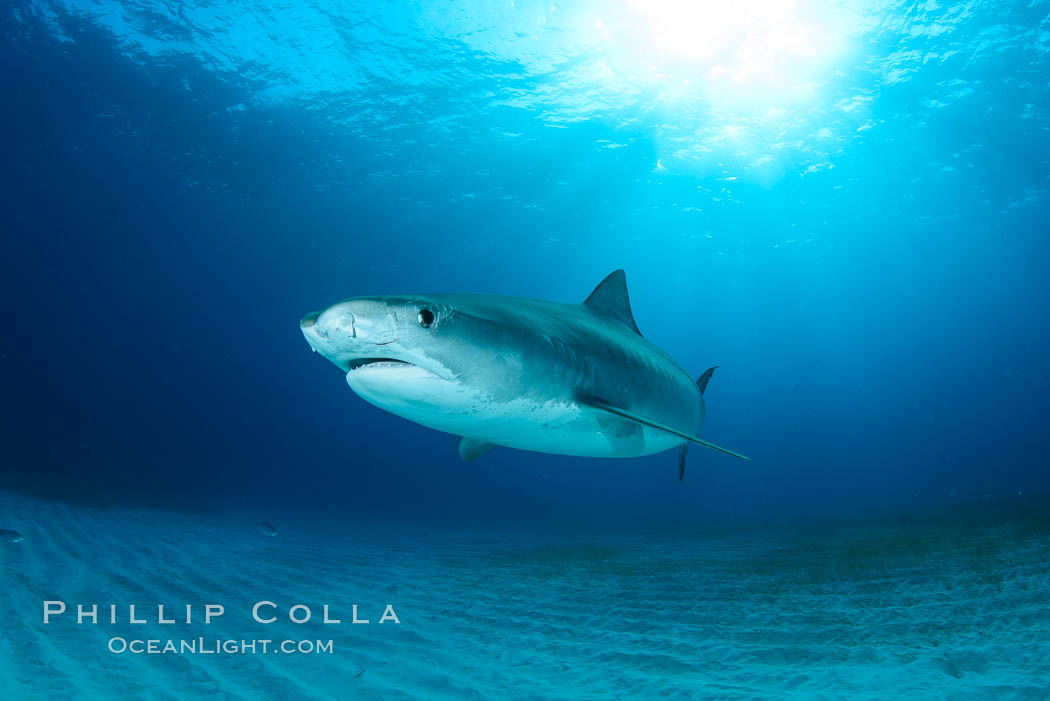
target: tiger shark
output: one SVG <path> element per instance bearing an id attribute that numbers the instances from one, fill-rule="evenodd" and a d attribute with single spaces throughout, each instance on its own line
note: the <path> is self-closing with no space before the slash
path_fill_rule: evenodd
<path id="1" fill-rule="evenodd" d="M 485 294 L 437 294 L 355 297 L 303 317 L 299 326 L 310 346 L 342 370 L 351 389 L 373 405 L 430 428 L 461 436 L 459 454 L 470 461 L 496 445 L 547 453 L 595 457 L 638 457 L 678 448 L 679 479 L 683 479 L 687 450 L 692 443 L 745 460 L 744 456 L 697 437 L 706 413 L 704 393 L 715 368 L 710 368 L 695 381 L 668 354 L 642 336 L 632 315 L 624 271 L 618 269 L 606 277 L 580 305 Z"/>

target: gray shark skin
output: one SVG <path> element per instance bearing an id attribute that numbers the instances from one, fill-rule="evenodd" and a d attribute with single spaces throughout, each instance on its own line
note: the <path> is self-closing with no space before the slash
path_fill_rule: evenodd
<path id="1" fill-rule="evenodd" d="M 301 330 L 311 347 L 345 372 L 348 385 L 367 402 L 425 426 L 461 436 L 460 455 L 472 460 L 494 444 L 524 450 L 589 457 L 638 457 L 680 447 L 680 478 L 688 443 L 695 443 L 741 458 L 745 457 L 695 437 L 706 413 L 703 392 L 714 368 L 695 382 L 669 355 L 641 336 L 631 314 L 624 273 L 621 269 L 609 275 L 581 305 L 485 294 L 438 294 L 351 298 L 301 319 Z"/>

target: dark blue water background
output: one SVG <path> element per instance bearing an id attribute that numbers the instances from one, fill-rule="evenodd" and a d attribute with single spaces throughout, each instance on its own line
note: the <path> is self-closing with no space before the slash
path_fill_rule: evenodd
<path id="1" fill-rule="evenodd" d="M 628 9 L 599 27 L 583 10 L 522 3 L 304 5 L 15 2 L 0 9 L 0 298 L 4 331 L 0 359 L 2 486 L 78 501 L 485 524 L 531 521 L 652 525 L 723 519 L 809 518 L 1025 497 L 1050 491 L 1048 423 L 1050 48 L 1046 3 L 979 2 L 966 6 L 804 6 L 798 19 L 834 45 L 753 83 L 746 75 L 721 84 L 715 57 L 663 53 L 630 42 Z M 607 272 L 625 267 L 638 326 L 693 374 L 721 365 L 710 386 L 704 437 L 752 456 L 750 464 L 694 449 L 685 483 L 678 484 L 674 453 L 629 460 L 579 459 L 499 449 L 468 465 L 458 459 L 455 439 L 379 411 L 353 395 L 336 369 L 311 352 L 297 329 L 300 315 L 353 295 L 467 290 L 580 302 Z M 617 39 L 603 45 L 595 26 Z"/>

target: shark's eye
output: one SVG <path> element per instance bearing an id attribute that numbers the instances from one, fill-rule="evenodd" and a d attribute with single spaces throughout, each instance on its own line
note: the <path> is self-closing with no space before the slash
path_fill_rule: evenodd
<path id="1" fill-rule="evenodd" d="M 428 328 L 435 322 L 435 314 L 429 309 L 424 308 L 419 310 L 417 318 L 421 327 Z"/>

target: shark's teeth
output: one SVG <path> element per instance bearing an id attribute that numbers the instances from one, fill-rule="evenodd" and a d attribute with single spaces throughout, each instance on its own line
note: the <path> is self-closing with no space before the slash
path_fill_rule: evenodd
<path id="1" fill-rule="evenodd" d="M 364 367 L 370 367 L 374 368 L 381 367 L 412 367 L 411 363 L 391 358 L 357 358 L 349 362 L 349 373 Z"/>

